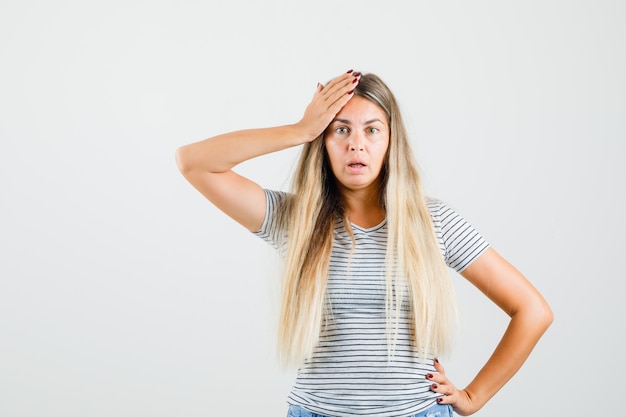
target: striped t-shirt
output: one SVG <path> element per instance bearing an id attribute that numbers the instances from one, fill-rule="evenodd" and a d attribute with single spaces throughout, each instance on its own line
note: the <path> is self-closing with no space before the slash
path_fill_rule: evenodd
<path id="1" fill-rule="evenodd" d="M 288 397 L 288 403 L 298 405 L 313 412 L 334 417 L 403 417 L 415 414 L 433 405 L 440 394 L 430 391 L 426 374 L 435 371 L 431 358 L 419 358 L 411 343 L 408 306 L 401 315 L 394 357 L 389 359 L 386 328 L 384 263 L 386 250 L 387 220 L 374 227 L 365 229 L 351 224 L 356 247 L 340 219 L 335 226 L 333 246 L 330 262 L 327 292 L 332 314 L 323 327 L 319 342 L 312 355 L 298 371 L 296 381 Z M 469 223 L 441 201 L 428 199 L 428 205 L 441 252 L 448 266 L 460 272 L 488 248 L 487 242 Z M 285 232 L 278 229 L 275 213 L 286 193 L 266 190 L 267 204 L 266 216 L 262 227 L 256 234 L 283 253 L 286 245 Z"/>

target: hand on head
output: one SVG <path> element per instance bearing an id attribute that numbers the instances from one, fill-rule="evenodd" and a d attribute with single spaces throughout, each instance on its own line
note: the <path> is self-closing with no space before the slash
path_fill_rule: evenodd
<path id="1" fill-rule="evenodd" d="M 301 120 L 296 124 L 301 130 L 309 142 L 320 136 L 336 115 L 353 96 L 354 91 L 362 74 L 351 70 L 331 80 L 325 87 L 319 82 L 312 100 L 307 107 Z"/>

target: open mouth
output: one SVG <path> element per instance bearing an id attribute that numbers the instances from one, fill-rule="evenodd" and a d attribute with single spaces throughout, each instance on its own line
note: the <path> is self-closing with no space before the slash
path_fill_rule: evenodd
<path id="1" fill-rule="evenodd" d="M 355 163 L 352 163 L 348 164 L 349 167 L 354 168 L 358 168 L 365 167 L 366 165 L 362 163 L 358 163 L 359 162 Z"/>

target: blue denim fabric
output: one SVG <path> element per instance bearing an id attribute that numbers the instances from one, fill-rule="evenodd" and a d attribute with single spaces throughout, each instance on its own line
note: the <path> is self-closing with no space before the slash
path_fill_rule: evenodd
<path id="1" fill-rule="evenodd" d="M 436 404 L 419 413 L 413 415 L 410 417 L 452 417 L 453 415 L 451 405 L 446 405 Z M 324 415 L 311 412 L 304 409 L 298 406 L 294 405 L 290 405 L 288 412 L 287 417 L 329 417 Z"/>
<path id="2" fill-rule="evenodd" d="M 440 404 L 436 404 L 419 413 L 412 416 L 413 417 L 453 417 L 452 406 Z"/>

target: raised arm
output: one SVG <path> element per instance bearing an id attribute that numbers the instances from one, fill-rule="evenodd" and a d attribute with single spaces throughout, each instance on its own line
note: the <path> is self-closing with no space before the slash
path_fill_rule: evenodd
<path id="1" fill-rule="evenodd" d="M 435 384 L 433 390 L 445 394 L 439 401 L 444 404 L 452 404 L 458 415 L 470 415 L 481 408 L 521 367 L 542 335 L 552 322 L 553 314 L 546 301 L 524 276 L 494 250 L 490 248 L 463 271 L 462 275 L 480 290 L 512 318 L 501 340 L 488 361 L 465 389 L 459 390 L 448 380 L 441 364 L 436 363 L 435 367 L 439 372 L 430 378 Z"/>
<path id="2" fill-rule="evenodd" d="M 176 152 L 176 159 L 179 170 L 192 185 L 217 207 L 243 226 L 252 231 L 257 231 L 261 227 L 265 214 L 265 194 L 258 184 L 232 171 L 233 167 L 244 161 L 312 141 L 321 134 L 339 111 L 353 95 L 352 91 L 360 77 L 350 71 L 334 79 L 324 87 L 319 83 L 311 102 L 306 108 L 303 118 L 295 124 L 266 128 L 237 131 L 220 135 L 181 147 Z"/>

